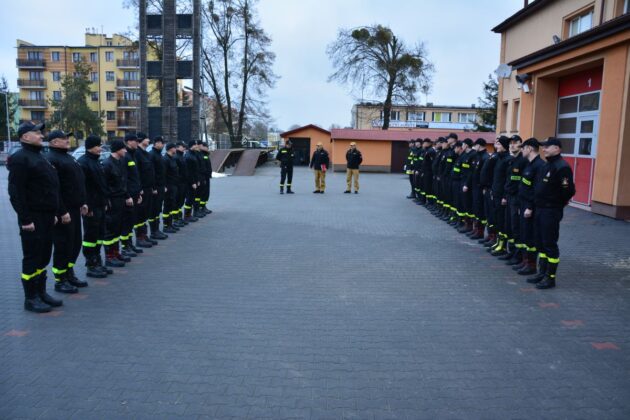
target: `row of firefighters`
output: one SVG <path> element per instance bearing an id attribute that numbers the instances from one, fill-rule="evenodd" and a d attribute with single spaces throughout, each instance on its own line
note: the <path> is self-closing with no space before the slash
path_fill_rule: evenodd
<path id="1" fill-rule="evenodd" d="M 62 293 L 77 293 L 79 288 L 88 286 L 87 282 L 76 277 L 73 268 L 82 250 L 89 277 L 100 278 L 113 274 L 112 268 L 123 267 L 146 248 L 151 248 L 186 225 L 212 212 L 205 207 L 209 197 L 212 171 L 207 144 L 200 141 L 166 143 L 161 136 L 151 140 L 142 133 L 129 133 L 123 139 L 109 142 L 110 155 L 104 159 L 100 136 L 90 135 L 85 142 L 85 154 L 76 160 L 69 152 L 69 134 L 55 129 L 48 134 L 49 151 L 43 154 L 44 124 L 23 123 L 18 130 L 22 148 L 10 157 L 8 164 L 10 201 L 17 215 L 23 253 L 21 278 L 25 296 L 25 309 L 34 312 L 46 312 L 64 303 L 46 292 L 47 268 L 52 256 L 56 291 Z"/>
<path id="2" fill-rule="evenodd" d="M 558 244 L 560 222 L 563 216 L 563 210 L 575 193 L 572 170 L 561 154 L 562 146 L 558 138 L 549 138 L 542 142 L 533 137 L 524 141 L 517 135 L 511 137 L 501 136 L 496 139 L 493 153 L 488 153 L 486 141 L 480 138 L 475 141 L 469 138 L 460 141 L 455 132 L 434 141 L 428 138 L 411 141 L 404 169 L 409 178 L 411 192 L 407 198 L 427 207 L 434 215 L 485 246 L 491 254 L 511 265 L 518 274 L 528 277 L 527 282 L 535 284 L 538 289 L 547 289 L 555 287 L 560 254 Z"/>

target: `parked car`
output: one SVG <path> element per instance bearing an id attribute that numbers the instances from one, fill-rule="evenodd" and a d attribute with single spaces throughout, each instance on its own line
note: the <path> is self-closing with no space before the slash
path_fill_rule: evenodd
<path id="1" fill-rule="evenodd" d="M 110 149 L 108 145 L 102 145 L 101 148 L 101 152 L 100 159 L 99 159 L 101 162 L 109 157 L 111 153 Z M 77 160 L 82 156 L 85 154 L 85 148 L 84 146 L 80 146 L 72 152 L 72 156 Z"/>

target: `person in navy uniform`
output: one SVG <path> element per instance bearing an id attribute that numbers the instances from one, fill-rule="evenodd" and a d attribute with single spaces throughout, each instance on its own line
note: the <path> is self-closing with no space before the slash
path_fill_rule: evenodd
<path id="1" fill-rule="evenodd" d="M 556 137 L 551 137 L 542 143 L 543 151 L 546 162 L 540 171 L 534 185 L 534 201 L 536 209 L 535 218 L 535 229 L 540 267 L 538 275 L 529 281 L 536 284 L 537 289 L 548 289 L 556 286 L 556 274 L 560 259 L 558 243 L 560 223 L 563 217 L 564 208 L 575 194 L 575 187 L 573 179 L 573 173 L 569 165 L 561 156 L 561 142 Z"/>
<path id="2" fill-rule="evenodd" d="M 24 310 L 39 313 L 50 312 L 53 307 L 61 306 L 63 302 L 50 296 L 46 291 L 46 270 L 51 258 L 53 246 L 53 229 L 58 220 L 56 216 L 59 206 L 59 181 L 56 169 L 41 155 L 44 125 L 28 122 L 20 125 L 17 132 L 22 148 L 10 157 L 8 164 L 9 175 L 8 180 L 8 190 L 11 204 L 17 215 L 17 221 L 19 228 L 23 255 L 21 280 L 25 295 Z"/>
<path id="3" fill-rule="evenodd" d="M 278 151 L 277 159 L 280 165 L 281 171 L 280 194 L 284 194 L 285 185 L 287 194 L 293 194 L 292 187 L 293 168 L 295 155 L 294 151 L 292 147 L 292 143 L 289 139 L 285 144 L 285 146 Z"/>

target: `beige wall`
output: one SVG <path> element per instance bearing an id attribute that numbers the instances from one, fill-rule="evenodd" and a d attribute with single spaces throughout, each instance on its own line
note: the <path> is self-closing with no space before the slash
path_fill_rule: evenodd
<path id="1" fill-rule="evenodd" d="M 391 168 L 391 155 L 392 141 L 371 141 L 349 140 L 334 140 L 331 147 L 334 151 L 334 158 L 332 161 L 336 170 L 346 170 L 346 153 L 350 147 L 350 142 L 357 142 L 357 149 L 361 151 L 363 159 L 361 166 L 364 170 L 369 170 L 369 167 L 374 167 L 380 170 L 390 170 L 384 168 Z"/>
<path id="2" fill-rule="evenodd" d="M 399 106 L 393 106 L 392 111 L 400 111 L 400 121 L 408 121 L 408 114 L 416 112 L 424 112 L 424 122 L 433 122 L 433 113 L 446 112 L 451 114 L 451 123 L 459 123 L 459 113 L 478 113 L 479 110 L 475 108 L 454 108 L 417 107 Z M 372 120 L 379 120 L 383 106 L 366 106 L 356 105 L 353 108 L 353 114 L 354 128 L 361 129 L 371 129 L 375 128 L 372 124 Z M 396 129 L 394 126 L 390 129 Z M 406 130 L 408 128 L 400 128 Z"/>

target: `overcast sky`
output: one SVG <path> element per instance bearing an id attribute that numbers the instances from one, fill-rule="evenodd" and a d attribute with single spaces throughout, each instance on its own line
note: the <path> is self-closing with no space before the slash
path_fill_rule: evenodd
<path id="1" fill-rule="evenodd" d="M 419 103 L 432 102 L 437 105 L 470 105 L 477 102 L 477 97 L 481 95 L 482 84 L 499 64 L 499 35 L 492 33 L 491 28 L 521 8 L 524 0 L 400 0 L 393 2 L 377 0 L 259 0 L 259 13 L 263 26 L 273 39 L 273 49 L 277 56 L 275 71 L 281 77 L 274 90 L 269 92 L 269 107 L 276 126 L 283 130 L 294 124 L 302 125 L 312 123 L 328 128 L 333 124 L 349 126 L 352 106 L 358 98 L 352 97 L 347 87 L 326 81 L 332 69 L 325 52 L 327 45 L 335 39 L 338 29 L 378 23 L 389 26 L 393 32 L 409 44 L 423 41 L 436 70 L 432 90 L 428 97 L 419 97 Z M 13 91 L 17 89 L 16 49 L 16 39 L 22 39 L 36 44 L 61 45 L 83 45 L 85 28 L 94 27 L 109 35 L 124 32 L 135 25 L 136 13 L 122 8 L 122 0 L 26 0 L 16 1 L 2 0 L 1 10 L 4 18 L 0 30 L 0 73 L 6 76 Z M 21 22 L 18 17 L 27 15 L 29 19 Z"/>

